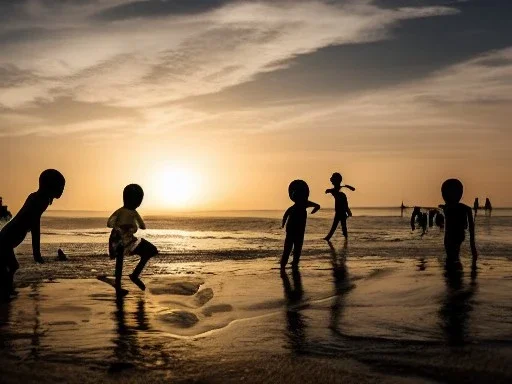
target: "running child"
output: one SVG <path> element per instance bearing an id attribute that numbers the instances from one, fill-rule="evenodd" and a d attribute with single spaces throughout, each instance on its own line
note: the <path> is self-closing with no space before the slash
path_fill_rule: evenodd
<path id="1" fill-rule="evenodd" d="M 121 287 L 121 282 L 124 256 L 129 255 L 136 255 L 140 256 L 140 260 L 133 272 L 129 277 L 141 290 L 145 290 L 145 285 L 139 277 L 143 269 L 151 257 L 157 255 L 158 251 L 156 247 L 145 239 L 137 239 L 134 234 L 140 229 L 146 229 L 146 225 L 136 209 L 141 205 L 144 194 L 143 190 L 138 184 L 130 184 L 124 188 L 123 195 L 123 201 L 124 205 L 113 213 L 108 220 L 107 226 L 112 229 L 109 240 L 109 253 L 111 258 L 116 259 L 115 276 L 115 282 L 116 294 L 119 296 L 124 296 L 129 292 Z"/>
<path id="2" fill-rule="evenodd" d="M 348 201 L 346 195 L 340 190 L 344 187 L 348 188 L 354 192 L 355 188 L 348 185 L 342 186 L 342 175 L 336 172 L 331 176 L 330 180 L 334 187 L 325 191 L 326 194 L 331 193 L 335 200 L 335 215 L 331 229 L 328 234 L 323 240 L 329 241 L 335 232 L 339 223 L 341 223 L 342 232 L 344 237 L 348 239 L 347 222 L 347 218 L 352 216 L 352 213 L 348 205 Z"/>

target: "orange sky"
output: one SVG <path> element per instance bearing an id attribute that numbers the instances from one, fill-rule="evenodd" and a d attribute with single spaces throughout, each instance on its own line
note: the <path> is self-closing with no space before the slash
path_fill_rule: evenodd
<path id="1" fill-rule="evenodd" d="M 283 209 L 288 206 L 287 184 L 297 177 L 310 183 L 311 199 L 329 208 L 334 203 L 323 193 L 334 170 L 358 190 L 348 194 L 351 206 L 398 206 L 402 200 L 407 204 L 437 205 L 440 201 L 440 184 L 448 177 L 459 177 L 466 187 L 464 200 L 471 205 L 474 197 L 490 197 L 494 206 L 512 206 L 512 154 L 509 148 L 512 138 L 512 28 L 499 17 L 503 10 L 491 7 L 480 9 L 473 1 L 441 7 L 437 1 L 417 2 L 417 6 L 406 8 L 379 1 L 282 1 L 253 3 L 233 1 L 190 1 L 187 8 L 173 8 L 171 2 L 134 2 L 102 0 L 94 2 L 23 1 L 0 5 L 0 48 L 3 53 L 0 59 L 0 194 L 15 212 L 28 194 L 37 188 L 37 175 L 46 168 L 57 168 L 67 177 L 66 191 L 54 209 L 111 210 L 120 205 L 123 186 L 136 181 L 146 189 L 145 210 Z"/>

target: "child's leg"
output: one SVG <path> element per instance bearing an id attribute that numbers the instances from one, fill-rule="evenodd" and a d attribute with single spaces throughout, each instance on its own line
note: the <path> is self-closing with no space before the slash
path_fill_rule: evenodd
<path id="1" fill-rule="evenodd" d="M 291 235 L 287 233 L 284 244 L 283 254 L 281 260 L 281 268 L 285 268 L 285 267 L 288 262 L 289 257 L 293 247 L 293 242 L 292 237 Z"/>
<path id="2" fill-rule="evenodd" d="M 151 243 L 145 239 L 141 239 L 139 245 L 133 250 L 132 254 L 141 256 L 141 258 L 134 271 L 132 274 L 135 278 L 138 278 L 149 259 L 158 254 L 157 248 Z"/>
<path id="3" fill-rule="evenodd" d="M 341 226 L 343 235 L 345 238 L 346 240 L 348 237 L 347 222 L 347 218 L 343 218 L 339 221 L 341 222 Z"/>
<path id="4" fill-rule="evenodd" d="M 116 290 L 120 290 L 121 288 L 121 283 L 123 266 L 124 256 L 124 252 L 118 252 L 116 256 L 115 277 L 115 286 Z"/>
<path id="5" fill-rule="evenodd" d="M 460 261 L 459 259 L 460 251 L 462 240 L 454 239 L 447 239 L 445 238 L 444 244 L 447 258 L 446 259 L 446 264 L 448 265 L 452 265 Z"/>
<path id="6" fill-rule="evenodd" d="M 13 249 L 4 249 L 0 252 L 2 253 L 1 257 L 5 258 L 4 271 L 5 275 L 4 292 L 3 292 L 7 298 L 14 292 L 14 276 L 16 272 L 19 268 L 19 264 L 17 260 Z"/>
<path id="7" fill-rule="evenodd" d="M 299 235 L 294 239 L 293 246 L 293 258 L 292 267 L 297 268 L 299 263 L 300 258 L 303 245 L 304 237 L 304 235 Z"/>
<path id="8" fill-rule="evenodd" d="M 158 254 L 157 248 L 151 243 L 145 239 L 141 239 L 141 241 L 137 247 L 133 250 L 132 254 L 139 255 L 140 259 L 132 274 L 129 275 L 130 279 L 142 290 L 145 290 L 145 286 L 143 282 L 139 278 L 139 277 L 147 263 L 152 257 Z"/>
<path id="9" fill-rule="evenodd" d="M 335 214 L 334 220 L 330 230 L 326 237 L 323 239 L 329 241 L 331 237 L 332 237 L 336 230 L 340 219 L 338 215 L 339 214 Z"/>

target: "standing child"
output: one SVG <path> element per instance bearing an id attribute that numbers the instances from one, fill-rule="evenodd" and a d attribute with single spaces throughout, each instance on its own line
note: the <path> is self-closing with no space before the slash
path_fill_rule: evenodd
<path id="1" fill-rule="evenodd" d="M 319 205 L 308 200 L 309 196 L 309 186 L 302 180 L 294 180 L 289 187 L 289 195 L 294 204 L 285 211 L 282 222 L 282 227 L 286 226 L 286 235 L 283 253 L 280 264 L 282 269 L 286 268 L 290 254 L 293 248 L 293 257 L 292 266 L 294 269 L 298 268 L 299 261 L 301 254 L 304 239 L 307 217 L 307 208 L 313 207 L 312 215 L 320 209 Z"/>
<path id="2" fill-rule="evenodd" d="M 109 251 L 110 257 L 116 259 L 115 276 L 115 285 L 117 296 L 124 296 L 129 292 L 121 288 L 121 283 L 124 255 L 140 255 L 140 260 L 133 272 L 129 276 L 133 283 L 137 285 L 141 290 L 145 290 L 145 285 L 139 277 L 143 269 L 151 257 L 157 255 L 158 251 L 156 247 L 145 239 L 137 239 L 134 235 L 138 229 L 146 229 L 145 223 L 136 210 L 141 205 L 144 194 L 143 190 L 138 184 L 130 184 L 124 188 L 123 195 L 123 199 L 124 205 L 113 213 L 108 220 L 107 226 L 112 229 L 109 241 Z"/>
<path id="3" fill-rule="evenodd" d="M 326 195 L 328 193 L 332 194 L 335 200 L 335 215 L 331 229 L 328 234 L 323 240 L 329 241 L 333 235 L 336 230 L 339 222 L 341 223 L 342 231 L 344 237 L 347 238 L 348 236 L 347 225 L 347 218 L 352 216 L 352 213 L 348 205 L 348 201 L 346 195 L 341 191 L 342 185 L 342 175 L 336 172 L 331 176 L 330 180 L 334 187 L 325 191 Z M 344 186 L 352 190 L 356 189 L 348 185 Z"/>
<path id="4" fill-rule="evenodd" d="M 463 185 L 458 179 L 448 179 L 442 185 L 441 191 L 445 204 L 440 207 L 443 208 L 445 216 L 445 231 L 444 244 L 447 256 L 446 263 L 446 267 L 460 267 L 460 262 L 459 257 L 461 245 L 465 238 L 465 230 L 469 229 L 471 252 L 472 250 L 472 266 L 476 269 L 477 254 L 475 240 L 475 235 L 474 222 L 471 208 L 460 202 L 463 194 Z"/>
<path id="5" fill-rule="evenodd" d="M 62 195 L 65 185 L 65 177 L 58 171 L 53 169 L 49 169 L 42 172 L 39 178 L 39 189 L 28 196 L 23 206 L 16 216 L 4 226 L 0 233 L 0 275 L 1 293 L 2 299 L 9 299 L 10 296 L 15 293 L 13 281 L 15 272 L 19 269 L 19 264 L 15 256 L 14 250 L 24 239 L 29 231 L 31 231 L 33 255 L 35 262 L 40 263 L 45 263 L 40 251 L 40 220 L 42 215 L 52 203 L 54 199 L 59 199 Z"/>

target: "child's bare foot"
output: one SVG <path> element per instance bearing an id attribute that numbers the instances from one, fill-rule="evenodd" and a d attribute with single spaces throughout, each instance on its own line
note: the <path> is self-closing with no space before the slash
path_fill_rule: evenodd
<path id="1" fill-rule="evenodd" d="M 139 287 L 140 289 L 144 291 L 146 289 L 145 285 L 140 278 L 137 277 L 132 274 L 130 274 L 129 277 L 133 283 Z"/>

